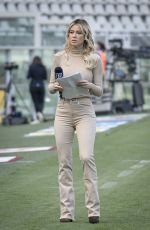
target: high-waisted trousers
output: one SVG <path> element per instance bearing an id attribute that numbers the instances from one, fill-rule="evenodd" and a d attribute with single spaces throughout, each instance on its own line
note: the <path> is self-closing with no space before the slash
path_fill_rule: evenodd
<path id="1" fill-rule="evenodd" d="M 74 134 L 76 130 L 76 132 L 79 148 L 79 156 L 82 163 L 83 171 L 83 178 L 85 189 L 85 204 L 88 211 L 88 217 L 93 216 L 100 216 L 100 205 L 98 187 L 96 166 L 94 156 L 94 146 L 96 130 L 96 118 L 94 109 L 90 98 L 79 98 L 81 99 L 67 100 L 61 99 L 58 103 L 56 113 L 54 126 L 55 128 L 55 134 L 59 165 L 59 172 L 58 179 L 59 183 L 60 199 L 60 218 L 69 218 L 74 220 L 75 204 L 74 188 L 73 184 L 72 161 L 72 149 Z M 74 170 L 78 170 L 77 168 Z"/>

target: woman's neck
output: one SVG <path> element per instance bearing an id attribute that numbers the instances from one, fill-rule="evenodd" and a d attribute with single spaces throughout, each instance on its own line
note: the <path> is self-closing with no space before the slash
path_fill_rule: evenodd
<path id="1" fill-rule="evenodd" d="M 82 55 L 83 51 L 83 47 L 71 47 L 70 49 L 70 53 L 74 55 Z"/>

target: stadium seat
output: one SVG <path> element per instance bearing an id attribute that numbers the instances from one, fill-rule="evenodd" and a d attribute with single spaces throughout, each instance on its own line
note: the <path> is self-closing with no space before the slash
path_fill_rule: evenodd
<path id="1" fill-rule="evenodd" d="M 40 22 L 45 23 L 43 22 L 47 23 L 49 21 L 49 17 L 46 15 L 40 15 Z"/>
<path id="2" fill-rule="evenodd" d="M 150 15 L 150 9 L 148 5 L 147 4 L 143 4 L 139 6 L 140 14 L 145 15 Z"/>
<path id="3" fill-rule="evenodd" d="M 59 4 L 55 3 L 51 3 L 50 10 L 52 15 L 60 15 L 61 14 L 61 10 L 60 9 Z"/>
<path id="4" fill-rule="evenodd" d="M 105 33 L 112 31 L 113 29 L 111 24 L 110 24 L 105 16 L 98 16 L 97 19 L 97 23 L 98 23 L 100 28 L 100 32 L 107 32 Z"/>
<path id="5" fill-rule="evenodd" d="M 129 4 L 131 5 L 128 4 L 128 13 L 130 15 L 139 15 L 139 12 L 137 6 L 133 4 Z"/>
<path id="6" fill-rule="evenodd" d="M 6 13 L 7 10 L 6 9 L 5 5 L 2 3 L 0 3 L 0 13 Z"/>
<path id="7" fill-rule="evenodd" d="M 52 21 L 55 25 L 56 22 L 57 24 L 61 22 L 62 21 L 58 15 L 51 15 L 50 20 L 51 23 Z"/>
<path id="8" fill-rule="evenodd" d="M 73 4 L 72 5 L 72 11 L 73 15 L 79 14 L 77 15 L 83 15 L 83 10 L 81 5 L 76 3 L 75 3 Z"/>
<path id="9" fill-rule="evenodd" d="M 73 19 L 72 20 L 72 16 L 68 15 L 65 15 L 64 17 L 63 15 L 62 21 L 67 24 L 69 24 Z"/>
<path id="10" fill-rule="evenodd" d="M 5 3 L 12 2 L 11 0 L 6 1 L 8 0 L 6 0 L 4 0 L 0 2 L 3 2 L 5 5 Z"/>
<path id="11" fill-rule="evenodd" d="M 147 29 L 141 17 L 139 16 L 133 16 L 132 20 L 133 24 L 137 30 L 137 31 L 142 32 L 146 32 L 147 30 Z"/>
<path id="12" fill-rule="evenodd" d="M 93 8 L 91 4 L 84 4 L 83 9 L 85 14 L 89 15 L 93 15 L 94 13 Z"/>
<path id="13" fill-rule="evenodd" d="M 103 25 L 107 23 L 107 20 L 105 16 L 97 16 L 97 22 L 101 25 Z"/>
<path id="14" fill-rule="evenodd" d="M 63 3 L 62 2 L 61 11 L 64 15 L 71 15 L 72 13 L 72 11 L 70 5 L 71 4 Z"/>
<path id="15" fill-rule="evenodd" d="M 11 2 L 7 4 L 7 8 L 8 12 L 12 13 L 16 13 L 17 11 L 16 5 Z"/>
<path id="16" fill-rule="evenodd" d="M 132 23 L 132 22 L 129 16 L 122 16 L 121 18 L 121 22 L 124 28 L 124 31 L 128 33 L 131 33 L 136 31 L 136 30 L 133 24 Z"/>
<path id="17" fill-rule="evenodd" d="M 28 8 L 30 12 L 38 13 L 39 11 L 38 6 L 37 8 L 37 4 L 31 2 L 30 4 L 29 2 Z"/>
<path id="18" fill-rule="evenodd" d="M 122 4 L 118 4 L 117 3 L 116 8 L 117 12 L 116 10 L 117 15 L 127 15 L 127 12 L 126 5 Z"/>
<path id="19" fill-rule="evenodd" d="M 26 4 L 21 2 L 20 3 L 19 2 L 17 6 L 18 12 L 27 12 L 28 11 L 27 8 Z"/>
<path id="20" fill-rule="evenodd" d="M 120 21 L 120 19 L 116 16 L 110 16 L 109 18 L 109 22 L 112 26 L 112 32 L 113 32 L 117 33 L 115 32 L 121 33 L 119 32 L 124 32 L 124 30 L 123 26 Z"/>
<path id="21" fill-rule="evenodd" d="M 54 0 L 38 0 L 38 2 L 37 0 L 38 4 L 46 3 L 47 4 L 50 2 L 54 2 Z M 29 0 L 27 0 L 27 1 L 28 1 Z"/>
<path id="22" fill-rule="evenodd" d="M 35 3 L 35 1 L 33 0 L 25 0 L 24 2 L 28 4 L 33 3 Z M 21 2 L 23 1 L 21 0 L 20 0 Z"/>
<path id="23" fill-rule="evenodd" d="M 145 23 L 146 27 L 150 30 L 150 15 L 149 15 L 145 17 Z"/>
<path id="24" fill-rule="evenodd" d="M 139 4 L 139 0 L 128 0 L 128 4 L 133 4 L 138 5 Z"/>
<path id="25" fill-rule="evenodd" d="M 45 14 L 50 14 L 50 10 L 49 5 L 45 3 L 42 3 L 39 5 L 40 13 Z"/>
<path id="26" fill-rule="evenodd" d="M 78 4 L 80 2 L 83 4 L 91 3 L 91 0 L 80 0 L 82 1 L 78 0 Z"/>
<path id="27" fill-rule="evenodd" d="M 107 15 L 115 15 L 116 14 L 116 10 L 114 5 L 112 4 L 107 4 L 105 7 L 105 11 Z"/>
<path id="28" fill-rule="evenodd" d="M 104 4 L 116 4 L 116 1 L 112 0 L 104 0 L 103 3 Z"/>
<path id="29" fill-rule="evenodd" d="M 87 15 L 83 17 L 86 21 L 87 20 L 91 28 L 91 30 L 95 30 L 93 31 L 98 32 L 100 31 L 100 27 L 98 22 L 94 19 L 95 18 L 90 15 L 88 17 Z"/>
<path id="30" fill-rule="evenodd" d="M 140 4 L 144 4 L 142 3 L 146 4 L 150 4 L 150 1 L 148 0 L 140 0 Z"/>
<path id="31" fill-rule="evenodd" d="M 103 5 L 102 5 L 98 3 L 96 3 L 95 5 L 94 3 L 94 7 L 93 11 L 94 9 L 94 14 L 97 15 L 105 15 L 105 13 Z"/>
<path id="32" fill-rule="evenodd" d="M 117 4 L 127 4 L 127 0 L 117 0 Z"/>

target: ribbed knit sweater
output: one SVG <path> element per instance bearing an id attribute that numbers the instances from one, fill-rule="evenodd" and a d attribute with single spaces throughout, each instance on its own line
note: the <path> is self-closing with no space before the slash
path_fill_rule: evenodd
<path id="1" fill-rule="evenodd" d="M 67 77 L 77 73 L 80 73 L 83 79 L 87 80 L 89 83 L 89 97 L 91 97 L 91 95 L 100 96 L 101 96 L 103 91 L 102 80 L 102 67 L 99 55 L 95 53 L 91 55 L 91 59 L 93 59 L 93 66 L 89 68 L 86 64 L 82 54 L 82 50 L 75 49 L 68 53 L 67 55 L 65 51 L 62 51 L 55 54 L 53 64 L 52 63 L 51 69 L 50 82 L 48 86 L 49 92 L 53 94 L 54 93 L 56 92 L 53 85 L 55 81 L 55 68 L 60 66 L 63 70 L 63 77 Z"/>

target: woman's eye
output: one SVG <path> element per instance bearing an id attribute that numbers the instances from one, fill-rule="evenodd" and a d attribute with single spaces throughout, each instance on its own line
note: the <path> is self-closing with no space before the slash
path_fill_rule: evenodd
<path id="1" fill-rule="evenodd" d="M 80 35 L 83 33 L 79 31 L 71 31 L 68 33 L 73 34 L 75 34 L 73 33 Z"/>

